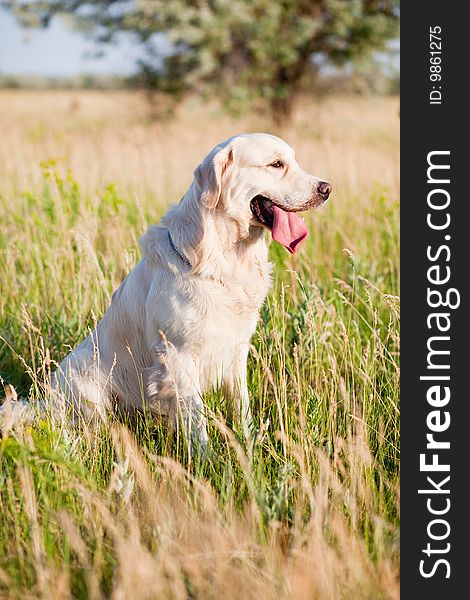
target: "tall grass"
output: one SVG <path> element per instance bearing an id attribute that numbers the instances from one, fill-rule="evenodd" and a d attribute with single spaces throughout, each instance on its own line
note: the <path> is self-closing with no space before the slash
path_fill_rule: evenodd
<path id="1" fill-rule="evenodd" d="M 57 427 L 47 418 L 36 427 L 7 432 L 0 441 L 0 594 L 21 598 L 237 598 L 374 599 L 398 597 L 399 450 L 398 147 L 397 100 L 347 99 L 328 100 L 318 106 L 304 102 L 290 129 L 281 133 L 295 148 L 304 167 L 332 181 L 335 191 L 326 208 L 306 215 L 311 235 L 295 258 L 273 243 L 270 250 L 275 267 L 274 286 L 262 311 L 249 362 L 249 389 L 258 436 L 248 446 L 240 431 L 223 420 L 224 399 L 217 390 L 207 396 L 211 449 L 207 461 L 189 462 L 184 440 L 144 416 L 130 425 L 112 419 L 107 428 L 73 430 Z M 0 125 L 5 133 L 0 158 L 4 173 L 0 180 L 0 374 L 8 389 L 33 399 L 44 394 L 48 373 L 106 310 L 112 293 L 139 258 L 137 239 L 182 194 L 198 161 L 212 145 L 237 131 L 271 129 L 259 115 L 236 122 L 222 115 L 217 107 L 188 103 L 171 123 L 152 122 L 142 99 L 136 94 L 0 93 Z"/>

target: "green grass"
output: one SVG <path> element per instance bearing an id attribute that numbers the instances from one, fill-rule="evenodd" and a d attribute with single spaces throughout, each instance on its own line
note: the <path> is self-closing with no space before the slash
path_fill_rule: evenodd
<path id="1" fill-rule="evenodd" d="M 224 400 L 216 390 L 208 396 L 211 448 L 208 460 L 190 463 L 182 437 L 143 417 L 131 425 L 112 421 L 108 427 L 92 431 L 55 429 L 47 418 L 36 427 L 6 434 L 0 441 L 0 589 L 11 597 L 98 598 L 398 598 L 398 561 L 399 395 L 398 204 L 390 191 L 373 185 L 365 198 L 347 197 L 308 217 L 311 235 L 295 258 L 273 243 L 270 251 L 274 266 L 274 284 L 262 312 L 249 361 L 249 388 L 258 437 L 248 448 L 235 423 L 233 430 L 222 421 Z M 49 372 L 106 311 L 112 293 L 139 258 L 137 240 L 148 224 L 159 221 L 166 203 L 150 195 L 137 201 L 110 184 L 92 195 L 81 191 L 79 183 L 52 160 L 43 164 L 44 179 L 42 188 L 0 197 L 3 216 L 0 232 L 0 376 L 23 397 L 40 398 Z"/>

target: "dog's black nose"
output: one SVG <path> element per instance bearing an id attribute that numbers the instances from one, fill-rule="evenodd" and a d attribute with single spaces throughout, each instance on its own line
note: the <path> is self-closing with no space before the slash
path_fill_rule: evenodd
<path id="1" fill-rule="evenodd" d="M 332 185 L 327 182 L 321 181 L 318 185 L 318 192 L 321 196 L 325 197 L 325 199 L 329 197 L 330 194 L 332 189 Z"/>

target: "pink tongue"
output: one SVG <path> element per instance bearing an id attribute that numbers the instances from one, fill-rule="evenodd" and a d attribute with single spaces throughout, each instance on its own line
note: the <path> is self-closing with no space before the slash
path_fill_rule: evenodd
<path id="1" fill-rule="evenodd" d="M 308 231 L 304 222 L 296 213 L 284 211 L 273 204 L 272 207 L 274 221 L 272 229 L 272 238 L 281 244 L 293 254 L 302 241 L 307 237 Z"/>

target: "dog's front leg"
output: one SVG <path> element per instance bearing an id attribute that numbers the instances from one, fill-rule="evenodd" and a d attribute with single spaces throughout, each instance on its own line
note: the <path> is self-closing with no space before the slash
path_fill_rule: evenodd
<path id="1" fill-rule="evenodd" d="M 192 455 L 204 456 L 207 452 L 208 442 L 207 424 L 203 402 L 199 394 L 194 393 L 192 394 L 185 394 L 178 397 L 178 406 L 181 420 L 188 445 Z"/>
<path id="2" fill-rule="evenodd" d="M 225 386 L 232 399 L 233 411 L 237 420 L 241 423 L 244 435 L 247 439 L 251 436 L 252 423 L 252 419 L 247 381 L 247 367 L 248 343 L 240 346 L 232 371 L 225 380 Z"/>
<path id="3" fill-rule="evenodd" d="M 240 412 L 240 418 L 244 434 L 247 440 L 251 436 L 252 428 L 252 419 L 246 373 L 246 361 L 242 369 L 241 367 L 239 372 L 238 395 L 237 402 Z"/>
<path id="4" fill-rule="evenodd" d="M 200 385 L 200 378 L 197 360 L 188 353 L 181 352 L 172 347 L 157 354 L 154 368 L 149 381 L 149 392 L 152 409 L 165 414 L 174 422 L 181 423 L 185 437 L 192 455 L 204 455 L 207 449 L 208 444 L 207 423 Z"/>

